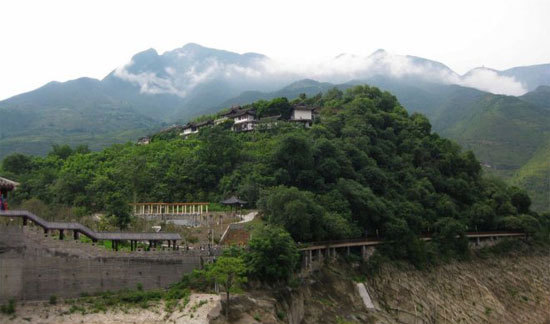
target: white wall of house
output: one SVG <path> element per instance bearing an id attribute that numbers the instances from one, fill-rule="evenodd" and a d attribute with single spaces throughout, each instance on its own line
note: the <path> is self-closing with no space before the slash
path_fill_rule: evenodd
<path id="1" fill-rule="evenodd" d="M 198 132 L 198 130 L 193 131 L 193 129 L 191 128 L 187 128 L 183 130 L 183 135 L 186 135 Z"/>
<path id="2" fill-rule="evenodd" d="M 244 114 L 246 115 L 239 116 L 235 118 L 234 119 L 235 124 L 246 122 L 254 120 L 254 116 L 248 114 Z"/>
<path id="3" fill-rule="evenodd" d="M 311 120 L 312 118 L 312 111 L 310 110 L 308 110 L 294 109 L 292 114 L 291 119 L 296 120 Z"/>

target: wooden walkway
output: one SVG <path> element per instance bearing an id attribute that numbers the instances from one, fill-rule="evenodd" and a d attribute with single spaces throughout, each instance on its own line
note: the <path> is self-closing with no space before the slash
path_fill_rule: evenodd
<path id="1" fill-rule="evenodd" d="M 21 218 L 25 226 L 29 220 L 44 229 L 45 235 L 52 231 L 59 231 L 60 239 L 64 238 L 65 231 L 72 231 L 74 239 L 78 239 L 80 233 L 90 238 L 94 242 L 105 240 L 110 240 L 114 250 L 118 249 L 118 243 L 122 241 L 130 241 L 132 250 L 137 246 L 137 242 L 148 241 L 151 246 L 155 246 L 159 243 L 166 241 L 169 247 L 177 248 L 177 241 L 181 241 L 181 236 L 177 233 L 167 233 L 145 232 L 138 233 L 126 232 L 96 232 L 85 226 L 79 223 L 73 222 L 49 222 L 34 214 L 28 211 L 22 210 L 12 210 L 8 211 L 0 211 L 0 217 L 15 218 Z"/>
<path id="2" fill-rule="evenodd" d="M 378 238 L 358 238 L 360 239 L 339 240 L 331 241 L 313 242 L 301 245 L 303 246 L 298 249 L 301 251 L 317 250 L 321 249 L 350 247 L 363 246 L 373 246 L 388 243 Z M 465 236 L 469 239 L 485 239 L 509 237 L 521 237 L 525 236 L 525 233 L 519 232 L 496 231 L 494 232 L 467 232 Z M 429 234 L 421 237 L 422 240 L 428 241 L 433 239 Z"/>
<path id="3" fill-rule="evenodd" d="M 336 259 L 337 249 L 344 249 L 349 256 L 351 248 L 360 248 L 362 259 L 367 260 L 373 254 L 376 246 L 383 244 L 390 243 L 377 238 L 362 238 L 336 241 L 312 242 L 298 246 L 302 256 L 302 268 L 311 270 L 314 263 L 321 265 L 325 258 Z M 467 232 L 466 237 L 471 241 L 473 240 L 477 246 L 488 241 L 492 244 L 499 239 L 510 237 L 521 238 L 526 236 L 525 233 L 517 232 L 496 231 L 494 232 Z M 422 240 L 427 241 L 433 240 L 429 234 L 421 237 Z"/>

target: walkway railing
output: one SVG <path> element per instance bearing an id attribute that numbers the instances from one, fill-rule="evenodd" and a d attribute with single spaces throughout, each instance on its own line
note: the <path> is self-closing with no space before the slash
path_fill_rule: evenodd
<path id="1" fill-rule="evenodd" d="M 28 211 L 22 210 L 11 210 L 7 211 L 0 211 L 0 217 L 17 218 L 23 218 L 23 224 L 26 225 L 28 220 L 43 228 L 46 234 L 50 231 L 57 230 L 60 232 L 60 239 L 62 239 L 64 234 L 63 231 L 68 230 L 72 231 L 76 240 L 79 233 L 88 237 L 94 242 L 102 240 L 111 240 L 115 249 L 119 241 L 131 241 L 133 247 L 135 242 L 142 241 L 157 242 L 168 241 L 169 247 L 172 242 L 175 249 L 176 242 L 181 240 L 180 234 L 176 233 L 167 233 L 145 232 L 138 233 L 134 232 L 96 232 L 89 228 L 77 222 L 50 222 Z"/>
<path id="2" fill-rule="evenodd" d="M 131 203 L 134 215 L 188 215 L 208 213 L 209 203 L 205 202 L 177 203 L 148 202 L 147 202 L 143 203 Z"/>
<path id="3" fill-rule="evenodd" d="M 309 242 L 310 243 L 299 244 L 299 250 L 302 251 L 322 249 L 329 248 L 361 246 L 380 245 L 388 242 L 378 238 L 358 238 L 355 239 Z M 494 231 L 492 232 L 467 232 L 465 236 L 469 239 L 485 238 L 512 237 L 522 237 L 526 234 L 522 232 Z M 432 240 L 432 235 L 427 234 L 420 237 L 420 239 L 425 241 Z"/>

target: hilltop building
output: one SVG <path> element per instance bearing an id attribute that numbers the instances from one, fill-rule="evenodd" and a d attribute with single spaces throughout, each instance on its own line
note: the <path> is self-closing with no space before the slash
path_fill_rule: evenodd
<path id="1" fill-rule="evenodd" d="M 182 133 L 179 134 L 182 136 L 189 136 L 187 135 L 198 133 L 201 128 L 209 126 L 211 126 L 215 123 L 211 120 L 195 123 L 189 123 L 182 127 Z"/>
<path id="2" fill-rule="evenodd" d="M 183 127 L 183 132 L 179 135 L 186 136 L 193 134 L 198 133 L 200 128 L 220 124 L 230 120 L 233 121 L 232 130 L 236 132 L 243 132 L 256 130 L 269 129 L 276 125 L 282 121 L 297 123 L 301 123 L 308 128 L 312 126 L 313 122 L 318 114 L 318 108 L 316 108 L 304 105 L 294 105 L 289 119 L 283 118 L 281 115 L 269 116 L 258 118 L 257 112 L 253 109 L 246 109 L 239 106 L 233 107 L 228 111 L 220 115 L 220 118 L 214 120 L 210 120 L 199 123 L 189 123 Z"/>
<path id="3" fill-rule="evenodd" d="M 150 144 L 151 140 L 151 138 L 149 137 L 142 137 L 138 139 L 137 144 L 140 145 L 146 145 Z"/>
<path id="4" fill-rule="evenodd" d="M 313 122 L 313 112 L 314 108 L 303 105 L 295 105 L 293 108 L 290 119 L 291 122 L 298 122 L 303 123 L 305 127 L 311 127 Z"/>

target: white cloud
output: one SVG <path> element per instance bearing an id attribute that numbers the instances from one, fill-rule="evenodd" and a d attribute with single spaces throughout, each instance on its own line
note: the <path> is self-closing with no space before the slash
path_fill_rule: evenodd
<path id="1" fill-rule="evenodd" d="M 510 77 L 500 76 L 497 72 L 487 69 L 476 69 L 462 77 L 438 63 L 413 57 L 391 54 L 384 51 L 377 51 L 372 55 L 365 57 L 347 54 L 317 61 L 292 62 L 267 58 L 251 62 L 246 66 L 230 63 L 221 62 L 214 57 L 210 57 L 203 60 L 195 61 L 189 67 L 189 55 L 178 56 L 184 52 L 178 52 L 177 61 L 172 62 L 172 66 L 165 67 L 166 76 L 161 77 L 153 72 L 131 73 L 127 70 L 135 63 L 131 62 L 115 71 L 116 76 L 138 85 L 142 93 L 157 94 L 167 93 L 185 97 L 196 87 L 201 84 L 216 79 L 224 79 L 245 90 L 259 90 L 262 84 L 269 84 L 272 88 L 267 90 L 277 90 L 273 87 L 300 79 L 309 78 L 324 82 L 341 83 L 356 79 L 364 79 L 378 75 L 390 76 L 396 78 L 401 78 L 411 76 L 422 78 L 427 81 L 461 85 L 499 94 L 520 95 L 528 91 L 521 83 Z"/>
<path id="2" fill-rule="evenodd" d="M 497 94 L 501 94 L 517 96 L 525 94 L 528 90 L 524 85 L 517 81 L 514 77 L 502 76 L 495 71 L 488 69 L 476 69 L 471 71 L 462 78 L 459 84 L 464 86 L 471 87 L 481 90 Z"/>

